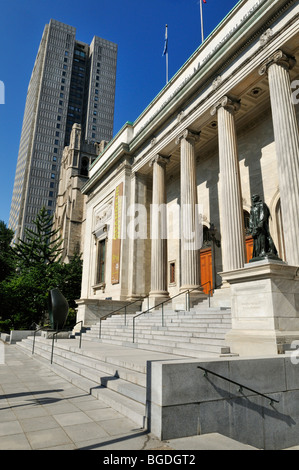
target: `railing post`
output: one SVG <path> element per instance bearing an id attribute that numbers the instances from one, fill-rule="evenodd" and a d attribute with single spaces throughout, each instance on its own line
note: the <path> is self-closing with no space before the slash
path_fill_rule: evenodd
<path id="1" fill-rule="evenodd" d="M 34 338 L 33 343 L 32 354 L 34 354 L 35 344 L 36 333 L 39 331 L 40 331 L 49 326 L 50 325 L 44 325 L 44 326 L 39 328 L 34 331 Z"/>
<path id="2" fill-rule="evenodd" d="M 186 311 L 188 311 L 189 313 L 190 309 L 190 292 L 189 289 L 186 293 Z"/>
<path id="3" fill-rule="evenodd" d="M 81 325 L 80 330 L 80 337 L 79 344 L 79 348 L 81 348 L 82 338 L 82 333 L 83 321 L 80 321 Z"/>
<path id="4" fill-rule="evenodd" d="M 162 303 L 162 327 L 164 327 L 164 303 Z"/>
<path id="5" fill-rule="evenodd" d="M 127 306 L 125 306 L 125 320 L 124 324 L 126 327 L 126 318 L 127 310 Z"/>
<path id="6" fill-rule="evenodd" d="M 135 317 L 133 317 L 133 336 L 132 341 L 134 344 L 135 340 Z"/>
<path id="7" fill-rule="evenodd" d="M 52 345 L 51 358 L 51 365 L 53 361 L 53 355 L 54 345 L 54 341 L 55 333 L 53 333 L 52 341 Z"/>
<path id="8" fill-rule="evenodd" d="M 35 342 L 36 330 L 34 333 L 33 347 L 32 350 L 32 354 L 34 354 Z"/>

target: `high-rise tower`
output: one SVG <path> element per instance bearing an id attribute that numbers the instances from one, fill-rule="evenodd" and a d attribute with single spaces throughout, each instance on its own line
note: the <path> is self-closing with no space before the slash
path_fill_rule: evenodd
<path id="1" fill-rule="evenodd" d="M 81 125 L 83 138 L 88 142 L 110 141 L 113 135 L 113 126 L 115 91 L 117 52 L 117 44 L 95 36 L 89 45 L 76 40 L 76 29 L 52 19 L 45 27 L 34 66 L 28 89 L 19 149 L 9 222 L 9 227 L 15 231 L 15 240 L 23 238 L 25 227 L 33 228 L 32 223 L 40 209 L 44 206 L 52 213 L 55 209 L 61 159 L 64 147 L 68 145 L 73 124 L 77 123 Z"/>

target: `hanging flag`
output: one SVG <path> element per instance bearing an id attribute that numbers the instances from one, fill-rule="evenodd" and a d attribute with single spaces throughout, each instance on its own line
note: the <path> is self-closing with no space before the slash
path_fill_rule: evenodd
<path id="1" fill-rule="evenodd" d="M 164 48 L 162 56 L 166 55 L 168 51 L 168 33 L 167 28 L 168 30 L 168 25 L 166 25 L 165 36 Z"/>
<path id="2" fill-rule="evenodd" d="M 165 39 L 164 48 L 162 56 L 166 56 L 166 83 L 168 83 L 168 26 L 166 23 L 165 35 Z"/>

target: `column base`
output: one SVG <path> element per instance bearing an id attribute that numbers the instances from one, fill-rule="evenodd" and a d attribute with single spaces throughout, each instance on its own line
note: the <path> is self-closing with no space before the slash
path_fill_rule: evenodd
<path id="1" fill-rule="evenodd" d="M 145 293 L 144 295 L 130 294 L 126 297 L 126 299 L 127 301 L 132 302 L 144 299 L 146 297 Z"/>
<path id="2" fill-rule="evenodd" d="M 190 286 L 181 286 L 180 289 L 181 295 L 180 295 L 173 299 L 172 304 L 172 306 L 174 310 L 178 310 L 185 311 L 192 307 L 197 303 L 202 301 L 208 298 L 209 297 L 205 294 L 200 286 L 196 287 L 197 286 L 192 286 L 188 285 Z M 189 306 L 188 303 L 187 295 L 186 291 L 189 290 Z"/>
<path id="3" fill-rule="evenodd" d="M 156 306 L 159 304 L 160 304 L 165 301 L 170 300 L 169 293 L 166 291 L 153 291 L 149 293 L 149 308 L 151 308 Z"/>

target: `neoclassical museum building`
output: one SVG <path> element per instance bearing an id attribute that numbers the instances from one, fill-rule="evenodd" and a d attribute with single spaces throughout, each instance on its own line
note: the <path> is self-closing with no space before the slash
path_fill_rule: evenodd
<path id="1" fill-rule="evenodd" d="M 299 5 L 297 0 L 241 0 L 159 93 L 134 123 L 128 121 L 89 167 L 89 176 L 82 189 L 86 203 L 85 212 L 82 292 L 78 304 L 78 319 L 89 325 L 101 316 L 101 308 L 108 299 L 122 302 L 148 296 L 151 306 L 189 290 L 192 300 L 210 295 L 231 305 L 233 326 L 230 336 L 232 347 L 241 350 L 241 344 L 262 343 L 286 343 L 299 338 L 299 136 L 298 126 L 299 106 Z M 266 204 L 269 211 L 269 230 L 277 251 L 277 257 L 264 257 L 252 262 L 254 241 L 250 215 L 254 196 Z"/>

